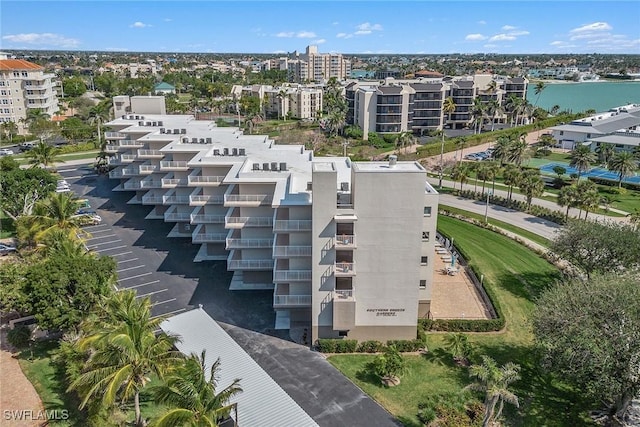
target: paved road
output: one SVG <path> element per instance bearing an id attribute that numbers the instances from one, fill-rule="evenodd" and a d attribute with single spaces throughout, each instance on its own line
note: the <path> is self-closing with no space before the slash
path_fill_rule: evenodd
<path id="1" fill-rule="evenodd" d="M 58 171 L 69 183 L 78 196 L 88 198 L 92 206 L 104 220 L 99 226 L 85 227 L 92 235 L 86 245 L 101 255 L 113 256 L 118 264 L 118 289 L 135 289 L 140 297 L 147 296 L 152 300 L 154 316 L 176 314 L 201 304 L 210 316 L 221 323 L 229 333 L 257 362 L 320 426 L 398 426 L 393 417 L 334 368 L 318 353 L 290 341 L 287 331 L 274 331 L 275 314 L 272 307 L 272 291 L 229 291 L 230 274 L 224 261 L 192 263 L 199 247 L 186 238 L 166 238 L 173 225 L 159 220 L 144 220 L 152 207 L 126 204 L 133 194 L 129 192 L 111 192 L 116 183 L 103 176 L 96 176 L 88 166 L 70 162 L 59 167 Z"/>

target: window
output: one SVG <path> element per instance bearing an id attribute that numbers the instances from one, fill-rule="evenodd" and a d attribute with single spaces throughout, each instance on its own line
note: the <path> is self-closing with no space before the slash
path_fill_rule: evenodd
<path id="1" fill-rule="evenodd" d="M 423 231 L 422 234 L 422 240 L 425 241 L 429 241 L 430 237 L 430 233 L 427 231 Z"/>
<path id="2" fill-rule="evenodd" d="M 421 265 L 427 265 L 428 263 L 428 256 L 422 256 L 421 259 Z"/>
<path id="3" fill-rule="evenodd" d="M 338 336 L 341 337 L 347 337 L 348 335 L 348 331 L 338 331 Z"/>
<path id="4" fill-rule="evenodd" d="M 425 206 L 424 209 L 424 216 L 431 216 L 431 212 L 432 210 L 431 206 Z"/>
<path id="5" fill-rule="evenodd" d="M 422 289 L 426 289 L 426 280 L 420 280 L 419 283 L 419 288 Z"/>

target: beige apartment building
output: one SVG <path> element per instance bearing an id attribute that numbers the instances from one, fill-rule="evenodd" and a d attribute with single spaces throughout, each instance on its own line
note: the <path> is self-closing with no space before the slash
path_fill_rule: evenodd
<path id="1" fill-rule="evenodd" d="M 0 122 L 14 122 L 18 127 L 18 133 L 23 135 L 27 132 L 24 121 L 28 115 L 29 110 L 39 110 L 51 117 L 58 112 L 58 101 L 54 83 L 55 75 L 44 72 L 44 68 L 36 64 L 24 60 L 8 59 L 7 55 L 0 53 Z"/>
<path id="2" fill-rule="evenodd" d="M 438 194 L 427 182 L 424 168 L 418 162 L 398 162 L 393 156 L 389 162 L 354 162 L 344 157 L 317 158 L 302 145 L 277 145 L 265 135 L 245 135 L 236 128 L 217 128 L 214 122 L 196 120 L 192 117 L 131 112 L 109 123 L 107 151 L 113 155 L 111 177 L 119 183 L 113 190 L 134 192 L 130 202 L 154 207 L 146 218 L 176 223 L 168 237 L 190 237 L 200 248 L 194 261 L 226 260 L 228 270 L 233 272 L 230 290 L 273 290 L 273 307 L 276 313 L 275 328 L 311 327 L 311 338 L 346 337 L 362 340 L 368 339 L 415 338 L 417 318 L 429 314 Z"/>
<path id="3" fill-rule="evenodd" d="M 296 52 L 294 59 L 287 59 L 287 67 L 289 74 L 290 81 L 301 83 L 313 81 L 320 82 L 325 81 L 333 77 L 339 80 L 343 80 L 348 78 L 351 72 L 351 61 L 344 58 L 342 54 L 336 53 L 319 53 L 317 46 L 311 45 L 306 48 L 304 55 Z"/>
<path id="4" fill-rule="evenodd" d="M 280 87 L 273 87 L 269 85 L 253 85 L 249 86 L 233 85 L 230 93 L 237 98 L 245 96 L 254 96 L 259 98 L 261 102 L 263 113 L 266 118 L 280 118 L 289 117 L 299 119 L 307 119 L 316 118 L 321 115 L 323 106 L 323 91 L 321 87 L 313 86 L 307 86 L 295 84 L 287 84 Z"/>

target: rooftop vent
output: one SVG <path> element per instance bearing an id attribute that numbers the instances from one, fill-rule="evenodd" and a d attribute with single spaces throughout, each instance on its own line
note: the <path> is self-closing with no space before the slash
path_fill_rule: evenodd
<path id="1" fill-rule="evenodd" d="M 198 143 L 198 138 L 193 137 L 191 140 L 192 143 Z"/>
<path id="2" fill-rule="evenodd" d="M 180 130 L 181 135 L 182 134 L 186 134 L 186 129 L 184 128 Z"/>
<path id="3" fill-rule="evenodd" d="M 159 121 L 157 122 L 158 126 L 163 126 L 163 121 Z"/>
<path id="4" fill-rule="evenodd" d="M 280 170 L 281 171 L 287 171 L 287 164 L 286 162 L 282 162 L 279 164 Z"/>
<path id="5" fill-rule="evenodd" d="M 229 154 L 229 149 L 227 148 L 223 148 L 223 155 L 228 156 Z"/>
<path id="6" fill-rule="evenodd" d="M 239 154 L 240 156 L 244 156 L 246 155 L 246 151 L 245 148 L 239 148 Z"/>
<path id="7" fill-rule="evenodd" d="M 189 142 L 189 139 L 187 138 L 182 138 L 182 143 L 186 143 L 185 144 Z"/>
<path id="8" fill-rule="evenodd" d="M 213 143 L 212 142 L 212 138 L 211 137 L 207 137 L 206 139 L 206 143 L 209 144 Z"/>
<path id="9" fill-rule="evenodd" d="M 215 156 L 219 156 L 220 154 L 220 150 L 218 149 L 214 149 L 213 151 L 213 155 Z"/>
<path id="10" fill-rule="evenodd" d="M 138 125 L 140 126 L 144 126 L 144 122 L 142 121 L 138 121 Z"/>
<path id="11" fill-rule="evenodd" d="M 180 132 L 180 130 L 178 129 L 173 129 L 173 134 L 179 134 Z"/>
<path id="12" fill-rule="evenodd" d="M 310 181 L 308 182 L 307 183 L 307 188 L 306 186 L 307 191 L 312 191 L 312 182 Z"/>
<path id="13" fill-rule="evenodd" d="M 260 164 L 258 163 L 253 163 L 253 165 L 252 170 L 256 171 L 260 170 Z"/>
<path id="14" fill-rule="evenodd" d="M 237 148 L 233 148 L 232 150 L 232 154 L 233 156 L 237 156 L 238 155 L 238 151 Z"/>
<path id="15" fill-rule="evenodd" d="M 263 164 L 263 170 L 268 171 L 270 170 L 270 164 L 266 162 L 264 163 Z"/>
<path id="16" fill-rule="evenodd" d="M 278 171 L 278 163 L 276 162 L 272 162 L 271 165 L 271 170 L 274 171 Z"/>
<path id="17" fill-rule="evenodd" d="M 341 182 L 340 187 L 341 191 L 349 192 L 349 182 Z"/>
<path id="18" fill-rule="evenodd" d="M 135 120 L 139 120 L 140 118 L 140 116 L 136 115 L 135 116 Z"/>
<path id="19" fill-rule="evenodd" d="M 205 139 L 204 138 L 200 138 L 199 141 L 200 144 L 204 144 L 205 143 Z"/>
<path id="20" fill-rule="evenodd" d="M 160 134 L 164 134 L 165 132 L 165 128 L 160 128 Z"/>

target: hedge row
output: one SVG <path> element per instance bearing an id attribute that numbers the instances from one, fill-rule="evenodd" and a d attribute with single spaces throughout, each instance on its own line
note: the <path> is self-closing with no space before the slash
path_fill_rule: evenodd
<path id="1" fill-rule="evenodd" d="M 618 181 L 609 180 L 601 178 L 593 177 L 589 176 L 588 180 L 593 182 L 597 184 L 608 186 L 618 186 Z M 621 187 L 626 189 L 640 191 L 640 184 L 638 184 L 622 181 Z"/>
<path id="2" fill-rule="evenodd" d="M 95 150 L 97 148 L 95 142 L 87 142 L 85 143 L 64 145 L 58 148 L 58 154 L 65 154 Z"/>
<path id="3" fill-rule="evenodd" d="M 504 207 L 529 213 L 538 217 L 561 225 L 565 223 L 565 214 L 560 211 L 553 211 L 547 208 L 537 205 L 532 205 L 528 210 L 526 202 L 519 200 L 512 199 L 510 200 L 504 197 L 495 195 L 488 196 L 490 203 Z M 485 201 L 487 197 L 485 193 L 469 190 L 463 190 L 458 192 L 459 196 L 471 199 Z"/>
<path id="4" fill-rule="evenodd" d="M 357 340 L 339 339 L 318 339 L 316 343 L 316 348 L 323 353 L 375 353 L 382 352 L 388 346 L 394 345 L 399 352 L 414 352 L 424 348 L 425 345 L 423 340 L 416 339 L 412 340 L 390 340 L 385 344 L 379 341 L 374 340 L 364 341 L 359 344 Z"/>

